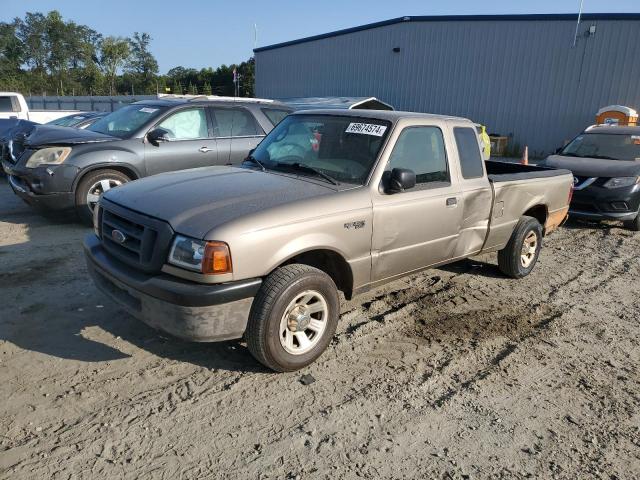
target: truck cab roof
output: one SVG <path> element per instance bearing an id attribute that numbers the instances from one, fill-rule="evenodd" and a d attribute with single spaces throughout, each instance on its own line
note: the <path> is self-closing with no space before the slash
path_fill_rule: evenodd
<path id="1" fill-rule="evenodd" d="M 467 118 L 460 117 L 415 112 L 401 111 L 375 110 L 347 110 L 325 109 L 317 110 L 305 110 L 297 111 L 292 114 L 297 115 L 305 114 L 322 115 L 345 116 L 376 119 L 390 121 L 394 123 L 401 119 L 416 119 L 445 121 L 449 120 L 466 121 L 471 122 Z"/>

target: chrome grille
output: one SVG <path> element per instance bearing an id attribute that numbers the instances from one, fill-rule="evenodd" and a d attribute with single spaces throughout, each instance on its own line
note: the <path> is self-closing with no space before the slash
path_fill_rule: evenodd
<path id="1" fill-rule="evenodd" d="M 129 210 L 107 201 L 101 200 L 101 210 L 99 215 L 100 231 L 103 244 L 107 251 L 122 261 L 141 270 L 152 272 L 160 271 L 167 255 L 173 235 L 171 227 L 165 222 Z"/>

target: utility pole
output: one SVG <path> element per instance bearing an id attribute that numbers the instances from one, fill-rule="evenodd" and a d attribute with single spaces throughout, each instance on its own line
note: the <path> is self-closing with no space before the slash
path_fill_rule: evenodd
<path id="1" fill-rule="evenodd" d="M 576 46 L 580 23 L 581 23 L 581 19 L 583 8 L 584 0 L 580 0 L 580 2 L 579 13 L 576 27 L 575 36 L 574 34 L 573 49 Z"/>

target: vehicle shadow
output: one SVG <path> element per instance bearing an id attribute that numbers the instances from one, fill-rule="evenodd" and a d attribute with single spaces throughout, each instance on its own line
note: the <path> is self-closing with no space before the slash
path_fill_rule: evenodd
<path id="1" fill-rule="evenodd" d="M 146 352 L 162 358 L 181 362 L 185 362 L 212 370 L 221 370 L 241 372 L 257 372 L 264 373 L 271 372 L 254 359 L 243 342 L 239 340 L 209 343 L 203 343 L 187 342 L 151 328 L 119 308 L 109 300 L 109 311 L 117 316 L 118 320 L 105 319 L 97 321 L 96 325 L 109 332 L 113 335 Z M 105 308 L 107 307 L 105 298 Z"/>
<path id="2" fill-rule="evenodd" d="M 5 179 L 0 180 L 0 341 L 6 341 L 21 349 L 40 353 L 67 360 L 93 363 L 124 360 L 137 355 L 136 348 L 160 357 L 195 364 L 206 368 L 239 371 L 266 371 L 239 341 L 207 344 L 189 343 L 163 336 L 127 314 L 96 289 L 87 272 L 82 245 L 83 236 L 91 233 L 91 229 L 80 224 L 73 218 L 43 216 L 14 195 Z"/>
<path id="3" fill-rule="evenodd" d="M 454 273 L 476 275 L 491 278 L 504 279 L 505 275 L 498 269 L 497 265 L 488 262 L 481 258 L 468 258 L 449 264 L 437 267 L 438 270 Z"/>

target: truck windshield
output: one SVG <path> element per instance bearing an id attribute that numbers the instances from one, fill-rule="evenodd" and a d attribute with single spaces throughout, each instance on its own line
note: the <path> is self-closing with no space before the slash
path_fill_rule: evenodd
<path id="1" fill-rule="evenodd" d="M 291 115 L 284 119 L 259 145 L 250 157 L 266 169 L 289 171 L 325 179 L 333 183 L 364 184 L 375 161 L 391 126 L 390 122 L 376 119 L 344 116 L 311 115 Z"/>
<path id="2" fill-rule="evenodd" d="M 640 160 L 640 131 L 637 135 L 623 134 L 585 133 L 577 137 L 562 150 L 561 155 L 566 156 L 594 158 L 600 159 L 621 160 L 631 161 Z"/>
<path id="3" fill-rule="evenodd" d="M 132 104 L 123 107 L 102 118 L 86 129 L 96 132 L 121 138 L 128 138 L 135 132 L 148 122 L 157 117 L 165 111 L 166 107 L 151 106 L 149 105 Z"/>

